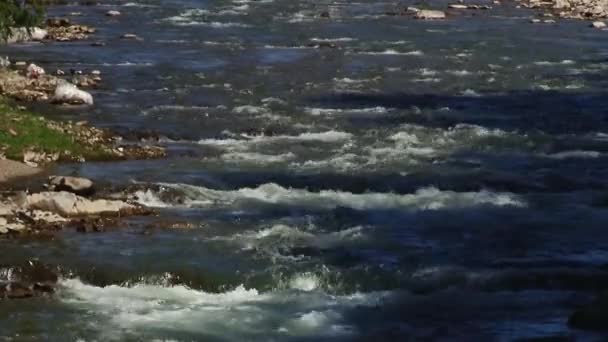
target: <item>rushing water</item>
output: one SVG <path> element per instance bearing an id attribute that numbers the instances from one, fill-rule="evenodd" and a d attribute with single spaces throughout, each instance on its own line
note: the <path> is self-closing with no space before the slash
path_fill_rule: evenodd
<path id="1" fill-rule="evenodd" d="M 15 45 L 0 51 L 16 59 L 33 60 L 48 69 L 101 69 L 105 83 L 93 93 L 97 103 L 92 109 L 40 108 L 52 118 L 87 120 L 101 126 L 159 132 L 171 152 L 168 160 L 64 165 L 59 172 L 74 172 L 112 186 L 135 184 L 132 197 L 161 211 L 160 217 L 129 219 L 119 229 L 101 234 L 64 233 L 51 241 L 0 241 L 4 264 L 35 258 L 65 270 L 58 294 L 50 298 L 0 302 L 0 340 L 181 340 L 402 340 L 409 339 L 486 341 L 564 335 L 590 340 L 599 337 L 567 328 L 567 315 L 595 292 L 608 286 L 607 208 L 608 128 L 608 35 L 581 22 L 562 21 L 551 25 L 529 25 L 530 12 L 508 3 L 485 12 L 456 12 L 449 20 L 429 22 L 383 15 L 398 8 L 394 2 L 290 0 L 135 0 L 105 2 L 98 6 L 67 5 L 49 8 L 52 15 L 82 12 L 75 20 L 99 28 L 89 42 Z M 194 230 L 162 229 L 175 220 L 193 223 Z M 124 15 L 112 19 L 102 15 L 109 9 L 119 9 Z M 119 39 L 132 31 L 144 39 L 140 41 Z M 104 48 L 89 45 L 96 40 L 108 42 Z M 147 229 L 156 220 L 161 229 Z M 429 3 L 444 8 L 444 1 Z"/>

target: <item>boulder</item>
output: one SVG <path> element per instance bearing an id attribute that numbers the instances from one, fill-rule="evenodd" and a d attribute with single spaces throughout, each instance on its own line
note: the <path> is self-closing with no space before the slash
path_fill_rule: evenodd
<path id="1" fill-rule="evenodd" d="M 85 178 L 64 176 L 50 176 L 49 179 L 49 190 L 58 192 L 63 191 L 71 192 L 80 196 L 88 196 L 92 195 L 95 191 L 94 187 L 94 183 L 90 180 Z"/>
<path id="2" fill-rule="evenodd" d="M 7 43 L 17 43 L 31 41 L 40 41 L 46 38 L 48 32 L 45 30 L 37 27 L 28 29 L 20 27 L 21 28 L 12 28 L 9 36 L 7 39 Z"/>
<path id="3" fill-rule="evenodd" d="M 598 29 L 602 29 L 607 27 L 606 23 L 602 21 L 594 21 L 591 25 L 591 27 Z"/>
<path id="4" fill-rule="evenodd" d="M 37 65 L 32 63 L 32 64 L 29 65 L 26 70 L 26 76 L 31 79 L 32 78 L 37 78 L 40 76 L 45 74 L 45 70 L 41 67 L 37 66 Z"/>
<path id="5" fill-rule="evenodd" d="M 78 89 L 75 85 L 68 83 L 65 83 L 58 85 L 52 98 L 52 102 L 57 103 L 80 104 L 93 105 L 93 99 L 91 94 L 85 91 Z"/>
<path id="6" fill-rule="evenodd" d="M 8 56 L 6 57 L 0 57 L 0 68 L 6 68 L 10 67 L 11 63 L 9 58 Z"/>
<path id="7" fill-rule="evenodd" d="M 40 210 L 53 212 L 65 217 L 84 216 L 90 215 L 111 214 L 119 215 L 122 211 L 130 212 L 137 208 L 122 201 L 114 200 L 89 200 L 85 198 L 69 192 L 61 191 L 63 192 L 44 192 L 33 194 L 27 196 L 25 205 L 26 209 L 35 210 Z"/>
<path id="8" fill-rule="evenodd" d="M 416 19 L 433 20 L 437 20 L 443 19 L 447 18 L 445 12 L 437 10 L 420 10 L 420 11 L 416 13 L 415 17 Z"/>

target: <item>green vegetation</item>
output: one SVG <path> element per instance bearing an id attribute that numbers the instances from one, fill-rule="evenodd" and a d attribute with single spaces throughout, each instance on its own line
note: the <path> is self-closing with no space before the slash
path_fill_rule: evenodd
<path id="1" fill-rule="evenodd" d="M 0 0 L 0 41 L 6 41 L 11 32 L 11 27 L 24 27 L 29 28 L 40 25 L 44 17 L 44 14 L 40 0 L 28 0 L 24 1 L 16 0 Z"/>
<path id="2" fill-rule="evenodd" d="M 111 158 L 109 152 L 101 146 L 97 146 L 80 141 L 77 134 L 73 135 L 57 128 L 66 127 L 73 127 L 48 120 L 12 105 L 6 100 L 0 98 L 0 152 L 4 153 L 8 159 L 22 160 L 24 151 L 32 150 L 49 154 L 58 153 L 61 160 L 73 160 L 83 157 L 88 160 L 102 160 Z"/>

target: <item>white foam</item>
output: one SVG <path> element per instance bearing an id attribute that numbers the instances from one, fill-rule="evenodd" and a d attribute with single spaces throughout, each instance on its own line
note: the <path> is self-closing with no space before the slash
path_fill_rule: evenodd
<path id="1" fill-rule="evenodd" d="M 137 191 L 133 194 L 136 199 L 136 201 L 142 205 L 149 207 L 160 208 L 168 207 L 171 205 L 167 203 L 160 199 L 160 198 L 157 194 L 152 191 L 148 189 L 144 191 L 141 190 Z"/>
<path id="2" fill-rule="evenodd" d="M 602 155 L 600 152 L 596 151 L 574 150 L 569 151 L 564 151 L 556 153 L 550 154 L 545 154 L 546 157 L 554 159 L 593 159 L 598 158 Z"/>
<path id="3" fill-rule="evenodd" d="M 250 105 L 242 105 L 244 106 L 239 106 L 235 107 L 232 111 L 235 113 L 240 114 L 260 114 L 266 112 L 266 108 Z"/>
<path id="4" fill-rule="evenodd" d="M 306 273 L 302 274 L 298 274 L 290 279 L 290 288 L 305 291 L 312 291 L 318 288 L 320 284 L 320 280 L 318 276 L 312 273 Z"/>
<path id="5" fill-rule="evenodd" d="M 229 153 L 222 154 L 221 159 L 228 162 L 247 163 L 254 163 L 269 164 L 276 163 L 287 162 L 296 158 L 295 154 L 290 152 L 282 154 L 277 155 L 273 155 L 251 152 L 233 152 Z"/>
<path id="6" fill-rule="evenodd" d="M 327 115 L 344 114 L 384 114 L 392 110 L 392 109 L 380 106 L 376 106 L 378 107 L 346 109 L 348 108 L 305 108 L 304 110 L 307 114 L 315 116 Z"/>
<path id="7" fill-rule="evenodd" d="M 244 188 L 236 190 L 217 190 L 185 184 L 178 184 L 162 183 L 161 186 L 174 189 L 183 192 L 186 198 L 185 203 L 190 206 L 241 206 L 255 203 L 294 206 L 323 209 L 333 209 L 339 207 L 347 207 L 359 210 L 390 209 L 411 210 L 433 210 L 453 208 L 465 208 L 483 205 L 524 207 L 526 203 L 516 195 L 509 193 L 497 193 L 485 190 L 478 192 L 464 192 L 442 191 L 432 187 L 422 188 L 412 194 L 374 193 L 368 193 L 356 194 L 348 192 L 325 190 L 318 192 L 312 192 L 302 189 L 285 188 L 273 183 L 267 183 L 255 188 Z"/>
<path id="8" fill-rule="evenodd" d="M 470 71 L 466 70 L 449 70 L 446 72 L 452 75 L 460 77 L 467 76 L 471 75 L 472 73 Z"/>
<path id="9" fill-rule="evenodd" d="M 376 52 L 370 51 L 372 52 L 358 52 L 358 54 L 367 55 L 387 55 L 406 56 L 423 56 L 424 54 L 422 51 L 418 50 L 403 52 L 398 51 L 393 49 L 387 49 L 387 50 Z"/>
<path id="10" fill-rule="evenodd" d="M 203 139 L 198 142 L 201 145 L 207 145 L 232 150 L 246 150 L 253 146 L 278 143 L 284 143 L 310 141 L 314 141 L 328 143 L 337 143 L 347 141 L 352 138 L 352 134 L 344 132 L 330 130 L 332 131 L 328 131 L 315 133 L 302 133 L 298 135 L 283 135 L 269 136 L 261 135 L 253 136 L 244 134 L 239 137 L 243 139 Z"/>
<path id="11" fill-rule="evenodd" d="M 373 306 L 390 297 L 389 292 L 379 292 L 338 296 L 329 295 L 311 288 L 314 284 L 304 281 L 301 285 L 310 291 L 296 290 L 280 290 L 262 293 L 255 289 L 248 289 L 241 285 L 231 290 L 215 293 L 194 290 L 184 286 L 165 286 L 138 284 L 129 287 L 113 285 L 104 287 L 89 286 L 77 279 L 60 280 L 59 299 L 66 305 L 88 312 L 80 318 L 82 323 L 98 330 L 100 340 L 123 340 L 129 336 L 144 334 L 150 338 L 156 334 L 163 336 L 180 333 L 193 334 L 236 341 L 262 338 L 315 337 L 352 333 L 354 329 L 340 312 L 363 306 Z"/>
<path id="12" fill-rule="evenodd" d="M 310 41 L 315 42 L 321 43 L 324 42 L 347 42 L 354 41 L 358 40 L 356 38 L 346 37 L 341 37 L 339 38 L 311 38 Z"/>
<path id="13" fill-rule="evenodd" d="M 545 66 L 564 65 L 570 65 L 575 64 L 575 61 L 566 59 L 566 60 L 559 61 L 555 62 L 547 61 L 540 61 L 534 62 L 535 65 L 540 66 Z"/>

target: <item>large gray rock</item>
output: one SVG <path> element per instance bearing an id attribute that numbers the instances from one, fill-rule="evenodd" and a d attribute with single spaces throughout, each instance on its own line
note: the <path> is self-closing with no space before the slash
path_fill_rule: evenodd
<path id="1" fill-rule="evenodd" d="M 420 11 L 416 13 L 415 18 L 418 19 L 433 20 L 443 19 L 447 18 L 445 12 L 437 10 L 420 10 Z"/>
<path id="2" fill-rule="evenodd" d="M 48 33 L 46 30 L 39 28 L 31 28 L 29 31 L 25 28 L 21 27 L 19 28 L 12 28 L 11 33 L 8 38 L 6 43 L 17 43 L 31 41 L 41 41 L 46 37 Z"/>
<path id="3" fill-rule="evenodd" d="M 119 214 L 124 211 L 131 211 L 137 208 L 122 201 L 114 200 L 89 200 L 85 198 L 69 192 L 61 191 L 63 192 L 44 192 L 28 195 L 25 201 L 25 209 L 48 211 L 67 217 L 107 214 Z"/>
<path id="4" fill-rule="evenodd" d="M 52 102 L 57 103 L 80 104 L 93 105 L 93 98 L 91 94 L 85 91 L 80 90 L 74 85 L 66 82 L 58 85 L 56 89 L 52 98 Z"/>
<path id="5" fill-rule="evenodd" d="M 54 191 L 65 191 L 70 192 L 76 194 L 80 196 L 88 196 L 92 195 L 95 191 L 94 184 L 91 180 L 85 178 L 65 176 L 50 176 L 49 179 L 49 190 Z"/>

